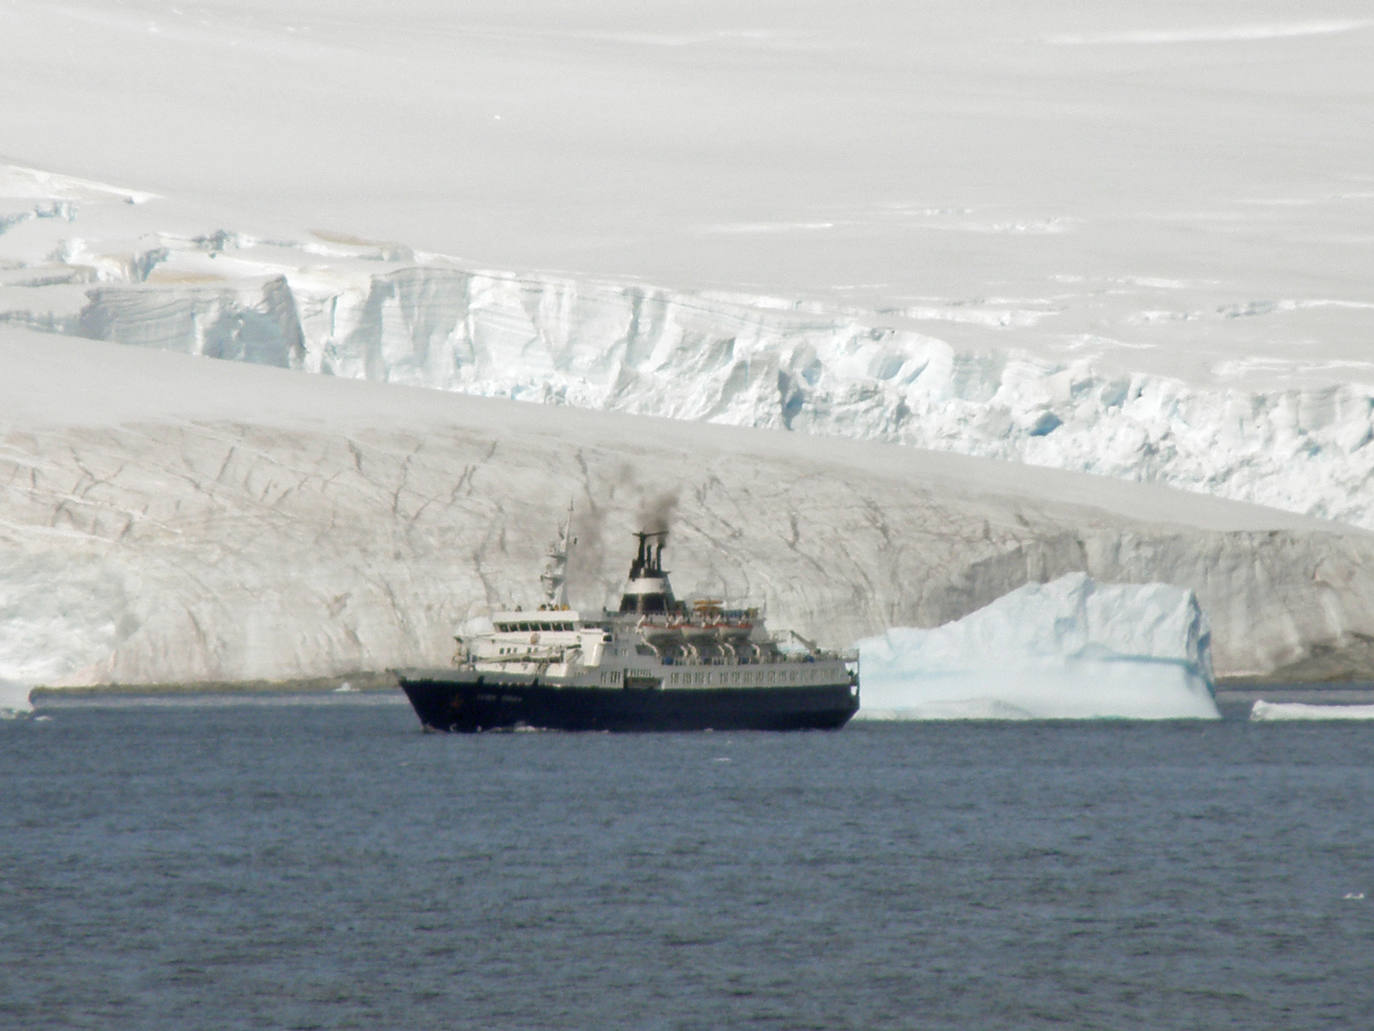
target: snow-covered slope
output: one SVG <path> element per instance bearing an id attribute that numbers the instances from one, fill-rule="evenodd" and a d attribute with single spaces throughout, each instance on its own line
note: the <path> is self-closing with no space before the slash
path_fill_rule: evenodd
<path id="1" fill-rule="evenodd" d="M 766 603 L 771 620 L 832 645 L 846 645 L 892 626 L 931 626 L 967 614 L 1026 582 L 1083 570 L 1103 582 L 1166 582 L 1192 587 L 1211 618 L 1218 672 L 1250 672 L 1322 662 L 1327 673 L 1374 662 L 1374 582 L 1360 573 L 1374 561 L 1374 536 L 1291 515 L 1142 485 L 906 448 L 473 398 L 193 358 L 11 329 L 0 342 L 0 493 L 0 679 L 65 683 L 270 678 L 447 661 L 453 629 L 496 602 L 537 600 L 541 551 L 570 496 L 581 514 L 573 602 L 593 606 L 612 598 L 623 579 L 640 507 L 656 499 L 675 501 L 670 563 L 678 590 Z"/>
<path id="2" fill-rule="evenodd" d="M 404 248 L 331 240 L 265 242 L 222 231 L 193 236 L 147 231 L 135 239 L 98 236 L 112 203 L 111 189 L 11 168 L 11 192 L 31 192 L 0 251 L 12 255 L 7 287 L 0 287 L 0 321 L 153 348 L 466 393 L 904 444 L 1153 482 L 1374 527 L 1374 361 L 1308 365 L 1257 381 L 1228 366 L 1182 377 L 1131 366 L 1122 343 L 1047 330 L 1062 314 L 1061 303 L 993 301 L 904 312 L 871 312 L 757 297 L 680 293 L 641 284 L 470 270 L 438 256 L 416 256 Z M 1241 316 L 1277 321 L 1333 305 L 1285 302 L 1242 312 L 1173 314 L 1202 338 Z M 1120 329 L 1144 341 L 1159 333 L 1147 323 Z M 81 203 L 91 204 L 93 237 L 85 237 Z M 1374 317 L 1374 302 L 1369 307 L 1338 310 Z"/>
<path id="3" fill-rule="evenodd" d="M 1080 572 L 1043 584 L 1027 584 L 964 618 L 933 629 L 894 628 L 859 643 L 863 666 L 863 716 L 870 718 L 1013 718 L 1066 719 L 1109 717 L 1142 719 L 1219 718 L 1213 695 L 1210 628 L 1193 592 L 1165 584 L 1124 585 L 1099 584 Z"/>

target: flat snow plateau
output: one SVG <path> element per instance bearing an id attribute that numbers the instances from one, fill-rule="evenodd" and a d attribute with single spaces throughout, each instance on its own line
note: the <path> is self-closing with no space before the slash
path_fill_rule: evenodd
<path id="1" fill-rule="evenodd" d="M 677 496 L 673 563 L 704 590 L 764 595 L 774 616 L 831 643 L 961 616 L 1022 583 L 1080 569 L 1103 581 L 1162 581 L 1194 590 L 1212 620 L 1217 671 L 1333 674 L 1374 668 L 1369 552 L 1374 510 L 1374 138 L 1367 126 L 1374 17 L 1356 0 L 1036 8 L 1006 0 L 980 5 L 629 2 L 591 5 L 267 0 L 6 0 L 0 15 L 0 610 L 0 678 L 73 682 L 286 676 L 445 658 L 450 628 L 536 571 L 539 546 L 571 493 L 606 549 L 585 559 L 592 604 L 623 574 L 621 546 L 645 497 Z M 540 409 L 454 395 L 546 402 Z M 200 364 L 155 350 L 236 360 Z"/>

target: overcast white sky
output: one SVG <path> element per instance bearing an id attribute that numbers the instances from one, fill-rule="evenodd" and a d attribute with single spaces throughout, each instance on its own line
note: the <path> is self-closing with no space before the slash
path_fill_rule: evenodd
<path id="1" fill-rule="evenodd" d="M 1055 276 L 1125 275 L 1220 283 L 1259 296 L 1294 290 L 1341 296 L 1368 289 L 1374 219 L 1373 10 L 1361 0 L 1064 3 L 752 2 L 624 0 L 596 4 L 350 0 L 2 0 L 0 154 L 8 160 L 198 200 L 237 224 L 282 222 L 399 240 L 487 265 L 633 275 L 674 285 L 727 284 L 789 295 L 836 292 L 875 306 L 919 292 L 1047 291 Z"/>

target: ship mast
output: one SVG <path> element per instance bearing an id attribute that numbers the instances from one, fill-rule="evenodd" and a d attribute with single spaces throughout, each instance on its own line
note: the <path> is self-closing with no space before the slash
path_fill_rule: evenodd
<path id="1" fill-rule="evenodd" d="M 566 584 L 569 548 L 576 543 L 576 538 L 571 536 L 571 529 L 573 513 L 573 504 L 570 500 L 565 521 L 560 528 L 558 539 L 549 545 L 546 555 L 547 561 L 540 578 L 544 586 L 546 607 L 553 609 L 564 609 L 568 608 Z"/>

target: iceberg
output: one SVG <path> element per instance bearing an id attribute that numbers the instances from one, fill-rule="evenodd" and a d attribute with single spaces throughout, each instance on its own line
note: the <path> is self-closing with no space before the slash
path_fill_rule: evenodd
<path id="1" fill-rule="evenodd" d="M 1250 720 L 1259 722 L 1313 720 L 1321 721 L 1334 720 L 1374 720 L 1374 705 L 1366 704 L 1343 705 L 1300 703 L 1280 703 L 1256 700 L 1251 709 Z"/>
<path id="2" fill-rule="evenodd" d="M 857 718 L 878 719 L 1216 719 L 1209 624 L 1192 590 L 1165 584 L 1103 584 L 1083 573 L 1072 573 L 1046 584 L 1027 584 L 959 620 L 931 629 L 900 627 L 858 642 L 862 668 L 862 707 Z"/>

